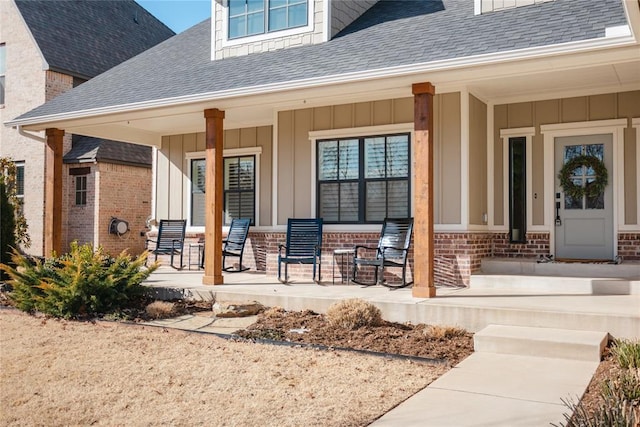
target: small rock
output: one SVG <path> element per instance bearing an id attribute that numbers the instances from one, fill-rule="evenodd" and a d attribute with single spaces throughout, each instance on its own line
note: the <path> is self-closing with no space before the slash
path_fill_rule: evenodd
<path id="1" fill-rule="evenodd" d="M 253 302 L 243 303 L 219 303 L 217 302 L 212 305 L 212 310 L 215 317 L 225 318 L 244 317 L 255 315 L 263 311 L 265 307 L 260 303 L 254 300 Z"/>

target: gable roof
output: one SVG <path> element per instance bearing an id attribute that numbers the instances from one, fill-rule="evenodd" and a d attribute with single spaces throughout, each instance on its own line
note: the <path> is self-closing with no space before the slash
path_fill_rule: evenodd
<path id="1" fill-rule="evenodd" d="M 122 164 L 146 167 L 150 168 L 152 164 L 152 149 L 151 147 L 90 137 L 81 137 L 73 142 L 72 148 L 63 158 L 63 163 L 73 163 L 100 162 Z"/>
<path id="2" fill-rule="evenodd" d="M 101 1 L 74 0 L 70 1 L 15 0 L 16 5 L 50 68 L 53 70 L 85 79 L 89 79 L 142 52 L 176 34 L 133 0 Z"/>
<path id="3" fill-rule="evenodd" d="M 340 77 L 387 72 L 409 72 L 419 66 L 449 66 L 457 61 L 516 52 L 520 50 L 605 38 L 605 28 L 627 24 L 622 0 L 558 0 L 475 16 L 473 2 L 469 0 L 381 0 L 333 39 L 324 43 L 212 61 L 210 49 L 210 20 L 205 21 L 14 120 L 11 124 L 33 123 L 46 118 L 72 117 L 90 109 L 93 113 L 131 110 L 148 106 L 190 101 L 205 96 L 211 99 L 267 88 L 282 88 L 286 85 L 328 82 Z"/>

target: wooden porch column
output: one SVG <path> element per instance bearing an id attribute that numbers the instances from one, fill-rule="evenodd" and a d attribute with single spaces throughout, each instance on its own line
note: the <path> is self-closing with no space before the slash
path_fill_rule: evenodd
<path id="1" fill-rule="evenodd" d="M 414 205 L 415 209 L 414 228 L 414 282 L 412 290 L 412 296 L 420 298 L 429 298 L 437 296 L 434 280 L 434 215 L 433 192 L 433 100 L 435 93 L 435 88 L 430 82 L 412 84 L 412 92 L 414 96 L 414 128 L 415 132 L 414 153 L 416 164 L 414 168 L 415 174 Z"/>
<path id="2" fill-rule="evenodd" d="M 203 285 L 216 285 L 224 283 L 222 273 L 222 262 L 223 188 L 223 123 L 225 112 L 218 109 L 209 109 L 204 111 L 204 116 L 206 120 L 206 157 L 205 188 L 205 251 Z"/>
<path id="3" fill-rule="evenodd" d="M 45 164 L 45 195 L 44 240 L 44 256 L 49 258 L 54 250 L 59 255 L 61 254 L 62 244 L 61 236 L 62 232 L 62 173 L 63 141 L 64 131 L 59 129 L 49 128 L 46 131 Z"/>

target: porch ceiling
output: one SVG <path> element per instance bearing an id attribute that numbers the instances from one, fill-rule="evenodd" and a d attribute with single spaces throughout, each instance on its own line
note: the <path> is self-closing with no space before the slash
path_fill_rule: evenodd
<path id="1" fill-rule="evenodd" d="M 467 89 L 485 102 L 500 103 L 554 98 L 640 89 L 640 49 L 635 44 L 603 52 L 588 52 L 571 55 L 561 55 L 472 66 L 464 65 L 389 77 L 371 78 L 354 82 L 317 86 L 310 84 L 291 90 L 242 96 L 238 95 L 209 100 L 95 116 L 24 126 L 28 130 L 42 130 L 47 127 L 61 128 L 70 133 L 120 140 L 134 143 L 159 146 L 163 135 L 204 132 L 205 126 L 203 111 L 209 108 L 225 109 L 226 115 L 224 126 L 228 129 L 274 124 L 277 111 L 411 96 L 411 84 L 430 80 L 435 85 L 437 94 Z"/>

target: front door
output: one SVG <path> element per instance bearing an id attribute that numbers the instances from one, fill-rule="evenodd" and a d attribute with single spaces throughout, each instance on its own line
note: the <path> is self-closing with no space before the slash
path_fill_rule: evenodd
<path id="1" fill-rule="evenodd" d="M 613 167 L 612 150 L 613 138 L 611 134 L 561 137 L 555 138 L 555 254 L 556 258 L 613 260 Z M 585 194 L 580 197 L 573 197 L 564 191 L 558 176 L 565 163 L 580 155 L 594 156 L 603 161 L 608 173 L 608 184 L 603 191 L 596 195 Z M 598 176 L 592 167 L 579 166 L 570 173 L 570 179 L 575 186 L 586 186 L 596 181 Z"/>

